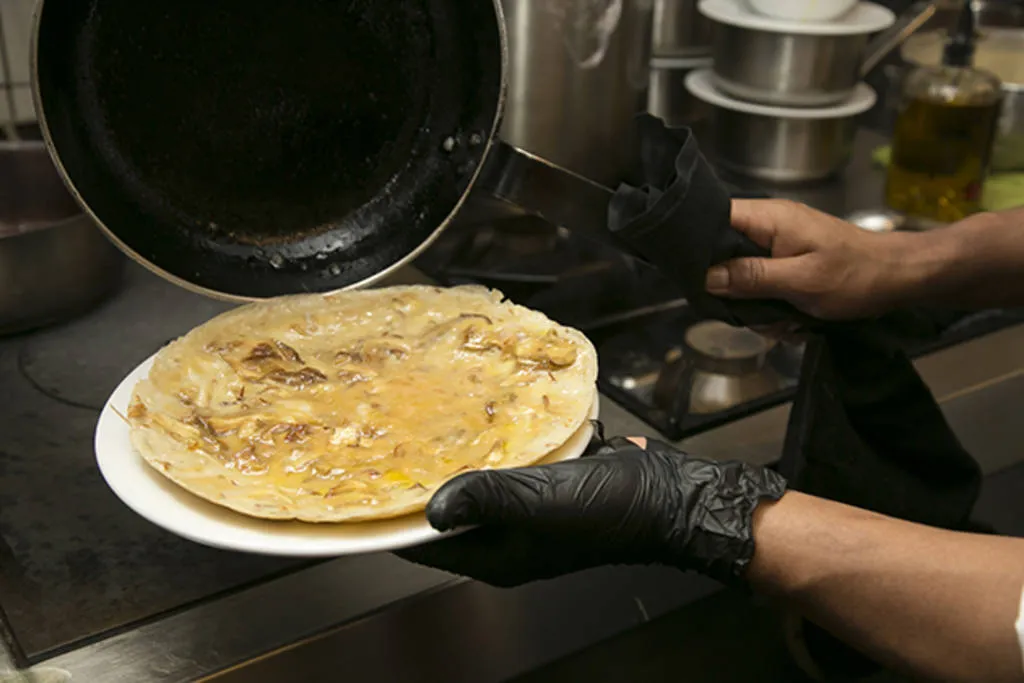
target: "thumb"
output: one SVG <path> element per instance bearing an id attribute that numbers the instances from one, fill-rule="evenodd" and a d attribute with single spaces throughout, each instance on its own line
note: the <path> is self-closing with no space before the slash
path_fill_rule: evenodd
<path id="1" fill-rule="evenodd" d="M 797 290 L 797 285 L 801 277 L 801 257 L 779 259 L 767 258 L 742 258 L 729 261 L 712 267 L 707 273 L 706 286 L 707 292 L 715 296 L 734 298 L 767 299 L 784 299 Z"/>
<path id="2" fill-rule="evenodd" d="M 426 515 L 431 526 L 440 531 L 447 531 L 458 527 L 519 522 L 530 517 L 541 504 L 544 491 L 551 485 L 550 478 L 544 467 L 499 471 L 495 470 L 466 473 L 444 484 L 434 495 L 427 505 Z"/>

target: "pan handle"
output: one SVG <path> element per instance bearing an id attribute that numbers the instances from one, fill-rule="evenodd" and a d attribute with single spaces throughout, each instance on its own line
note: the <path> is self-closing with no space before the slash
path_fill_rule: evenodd
<path id="1" fill-rule="evenodd" d="M 589 234 L 602 234 L 606 232 L 609 204 L 614 194 L 613 190 L 535 155 L 495 138 L 473 189 L 481 191 L 529 213 L 537 215 L 554 225 Z"/>
<path id="2" fill-rule="evenodd" d="M 860 67 L 860 77 L 864 78 L 882 61 L 891 53 L 902 45 L 908 38 L 929 21 L 936 12 L 936 3 L 922 1 L 914 4 L 888 29 L 872 40 L 865 50 L 865 54 Z"/>
<path id="3" fill-rule="evenodd" d="M 567 228 L 613 244 L 620 248 L 637 253 L 624 237 L 620 240 L 609 229 L 609 208 L 616 191 L 496 138 L 493 142 L 473 189 L 488 193 L 529 213 L 535 214 L 555 225 Z M 662 225 L 655 234 L 644 239 L 654 248 L 639 256 L 667 274 L 680 275 L 677 267 L 666 265 L 670 261 L 675 261 L 688 240 L 674 229 Z M 742 257 L 771 257 L 770 252 L 735 230 L 723 230 L 711 252 L 711 265 Z M 805 321 L 806 317 L 789 304 L 780 300 L 732 303 L 732 308 L 744 310 L 743 317 L 759 323 L 786 321 Z M 693 277 L 685 277 L 682 283 L 683 292 L 704 294 L 702 273 L 696 282 Z"/>
<path id="4" fill-rule="evenodd" d="M 567 169 L 496 138 L 474 187 L 525 212 L 537 215 L 555 225 L 599 237 L 607 236 L 609 205 L 615 193 L 609 188 Z M 737 231 L 728 231 L 716 247 L 712 262 L 717 263 L 741 257 L 770 257 L 771 253 Z"/>

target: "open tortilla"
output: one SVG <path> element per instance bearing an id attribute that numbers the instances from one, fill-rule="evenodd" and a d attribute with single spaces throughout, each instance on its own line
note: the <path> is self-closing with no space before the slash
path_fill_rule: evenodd
<path id="1" fill-rule="evenodd" d="M 568 440 L 584 423 L 596 395 L 597 359 L 593 345 L 578 331 L 558 325 L 541 314 L 505 301 L 500 293 L 477 287 L 446 288 L 411 286 L 320 295 L 300 295 L 247 305 L 220 315 L 162 349 L 146 379 L 137 384 L 128 413 L 133 445 L 154 469 L 198 496 L 252 517 L 315 522 L 348 522 L 385 519 L 422 510 L 431 496 L 445 481 L 466 470 L 532 465 Z"/>

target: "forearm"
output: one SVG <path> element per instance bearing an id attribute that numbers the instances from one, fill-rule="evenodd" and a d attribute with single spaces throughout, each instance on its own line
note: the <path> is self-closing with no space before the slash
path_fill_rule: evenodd
<path id="1" fill-rule="evenodd" d="M 779 503 L 762 505 L 755 519 L 756 554 L 748 576 L 756 589 L 784 600 L 823 627 L 885 664 L 928 679 L 959 681 L 1024 681 L 1024 666 L 1014 628 L 1024 584 L 1024 540 L 954 533 L 908 523 L 797 493 L 788 493 Z"/>
<path id="2" fill-rule="evenodd" d="M 980 214 L 950 226 L 919 234 L 908 233 L 891 235 L 891 239 L 898 240 L 904 256 L 901 272 L 895 274 L 904 304 L 968 308 L 1011 307 L 1024 305 L 1024 208 L 1005 212 Z"/>

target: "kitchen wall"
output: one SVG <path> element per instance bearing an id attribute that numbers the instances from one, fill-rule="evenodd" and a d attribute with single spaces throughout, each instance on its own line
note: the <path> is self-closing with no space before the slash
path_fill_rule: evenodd
<path id="1" fill-rule="evenodd" d="M 29 64 L 29 48 L 34 0 L 0 0 L 0 15 L 3 25 L 3 36 L 10 61 L 10 68 L 15 98 L 15 111 L 12 118 L 6 96 L 0 90 L 0 121 L 6 122 L 13 119 L 19 123 L 28 123 L 35 120 L 30 87 Z M 7 85 L 0 70 L 0 87 Z"/>

